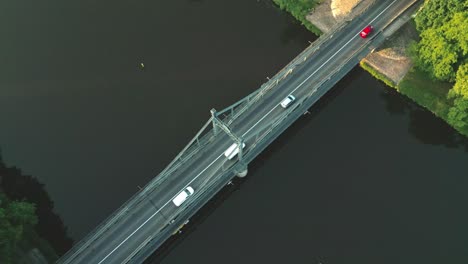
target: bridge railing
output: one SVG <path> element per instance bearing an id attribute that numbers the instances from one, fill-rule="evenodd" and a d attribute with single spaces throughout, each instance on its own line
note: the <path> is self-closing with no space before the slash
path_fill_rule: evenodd
<path id="1" fill-rule="evenodd" d="M 151 181 L 146 184 L 142 190 L 136 193 L 120 207 L 116 210 L 99 225 L 89 234 L 79 242 L 68 252 L 58 260 L 58 263 L 69 263 L 85 249 L 87 248 L 106 231 L 121 219 L 128 211 L 133 206 L 137 204 L 141 201 L 163 181 L 171 174 L 192 158 L 212 140 L 216 136 L 212 129 L 205 130 L 211 122 L 211 118 L 200 131 L 169 165 Z M 259 88 L 248 96 L 229 107 L 220 111 L 221 113 L 230 112 L 222 118 L 228 125 L 232 124 L 236 119 L 262 98 L 281 81 L 287 78 L 293 71 L 298 66 L 304 62 L 318 50 L 321 48 L 322 44 L 333 37 L 334 33 L 346 26 L 351 21 L 349 20 L 336 26 L 328 33 L 321 36 L 270 79 Z M 306 100 L 312 96 L 322 84 L 329 80 L 329 77 L 316 86 L 309 95 L 298 102 L 295 107 L 290 109 L 270 124 L 265 125 L 264 129 L 268 129 L 260 135 L 260 132 L 256 134 L 257 138 L 255 142 L 250 148 L 246 149 L 245 158 L 250 159 L 250 151 L 267 138 L 267 136 L 293 112 L 298 107 Z M 341 69 L 341 68 L 328 75 L 331 76 Z M 235 166 L 231 166 L 229 170 L 235 168 Z M 344 63 L 349 63 L 349 59 Z"/>
<path id="2" fill-rule="evenodd" d="M 90 233 L 76 244 L 72 249 L 59 259 L 58 263 L 68 263 L 88 247 L 106 231 L 121 219 L 128 211 L 132 207 L 140 202 L 163 181 L 172 173 L 182 166 L 186 162 L 188 161 L 202 149 L 216 136 L 212 129 L 205 131 L 211 122 L 211 118 L 189 143 L 173 160 L 168 166 L 152 180 L 145 185 L 142 189 L 136 193 L 120 207 L 116 210 Z M 226 124 L 230 125 L 241 115 L 262 98 L 281 81 L 288 77 L 296 67 L 303 63 L 314 53 L 319 50 L 322 44 L 332 37 L 334 33 L 346 25 L 344 22 L 328 33 L 321 36 L 270 79 L 259 88 L 246 97 L 227 108 L 219 112 L 223 114 L 230 112 L 222 118 Z M 294 109 L 289 109 L 288 113 Z M 247 156 L 248 150 L 245 151 Z"/>
<path id="3" fill-rule="evenodd" d="M 320 36 L 318 39 L 313 42 L 303 51 L 279 71 L 267 82 L 261 85 L 261 87 L 254 92 L 256 96 L 250 96 L 247 101 L 245 98 L 236 103 L 242 102 L 244 104 L 237 111 L 229 116 L 229 119 L 226 119 L 226 124 L 230 125 L 240 116 L 252 106 L 262 98 L 271 90 L 279 84 L 279 82 L 284 80 L 299 66 L 312 56 L 316 51 L 320 49 L 322 45 L 331 38 L 332 38 L 335 33 L 343 28 L 350 21 L 346 21 L 343 23 L 341 23 L 333 27 L 333 29 L 329 32 Z"/>
<path id="4" fill-rule="evenodd" d="M 272 121 L 270 124 L 266 124 L 264 127 L 260 128 L 256 134 L 251 136 L 256 136 L 255 142 L 251 147 L 251 149 L 256 149 L 257 145 L 261 145 L 265 140 L 269 139 L 270 134 L 281 124 L 295 111 L 303 105 L 307 101 L 318 92 L 321 87 L 326 83 L 334 76 L 344 69 L 344 67 L 350 66 L 348 64 L 351 60 L 355 60 L 357 55 L 370 45 L 368 44 L 362 46 L 358 49 L 353 52 L 341 65 L 341 66 L 336 68 L 328 74 L 318 83 L 310 87 L 310 92 L 300 98 L 293 109 L 290 109 L 280 116 Z M 324 89 L 315 100 L 311 102 L 312 104 L 318 100 L 325 93 L 330 89 Z M 249 156 L 248 151 L 245 155 L 247 159 Z M 373 36 L 374 39 L 377 35 L 377 34 Z M 334 84 L 330 85 L 331 88 Z M 265 132 L 264 129 L 268 129 Z"/>
<path id="5" fill-rule="evenodd" d="M 327 87 L 323 87 L 333 77 L 340 74 L 344 67 L 351 67 L 349 63 L 361 52 L 366 48 L 368 48 L 368 44 L 356 50 L 338 67 L 325 76 L 322 80 L 309 88 L 311 90 L 305 96 L 301 96 L 297 102 L 269 123 L 262 126 L 257 129 L 257 133 L 248 136 L 245 140 L 249 140 L 255 137 L 255 141 L 245 149 L 244 162 L 249 163 L 260 153 L 262 149 L 266 147 L 268 142 L 273 140 L 285 129 L 290 125 L 286 122 L 286 119 L 296 120 L 315 102 L 335 84 L 329 82 Z M 181 206 L 181 214 L 184 215 L 186 211 L 193 207 L 200 206 L 195 202 L 202 198 L 208 200 L 216 194 L 220 188 L 235 176 L 235 173 L 238 169 L 239 162 L 230 164 L 226 167 L 222 166 L 222 172 L 217 174 L 206 184 L 194 194 L 194 197 Z M 155 244 L 160 239 L 166 239 L 160 236 L 166 231 L 167 225 L 159 233 L 155 234 L 148 239 L 136 250 L 132 253 L 132 257 L 127 260 L 131 261 L 131 258 L 138 256 L 139 251 L 147 246 Z M 310 100 L 314 95 L 317 98 Z M 179 223 L 185 219 L 180 219 Z M 375 34 L 373 38 L 379 35 Z"/>
<path id="6" fill-rule="evenodd" d="M 333 35 L 347 25 L 353 20 L 351 19 L 347 19 L 340 23 L 333 26 L 330 31 L 322 35 L 312 43 L 298 55 L 285 66 L 280 70 L 267 82 L 261 85 L 261 87 L 254 92 L 252 94 L 237 102 L 233 105 L 238 105 L 242 104 L 242 107 L 239 107 L 238 110 L 230 114 L 228 119 L 226 117 L 225 123 L 230 126 L 234 121 L 246 111 L 254 104 L 260 100 L 264 96 L 272 89 L 289 76 L 293 72 L 295 68 L 303 63 L 312 56 L 315 52 L 319 50 L 323 44 L 333 37 Z M 364 8 L 361 12 L 362 13 L 366 12 L 375 2 L 371 4 Z M 251 95 L 256 94 L 253 96 Z"/>
<path id="7" fill-rule="evenodd" d="M 305 96 L 301 96 L 297 103 L 295 104 L 269 123 L 262 126 L 257 129 L 257 133 L 248 136 L 245 140 L 248 140 L 255 136 L 255 142 L 245 149 L 244 161 L 248 163 L 254 159 L 259 154 L 263 148 L 267 146 L 267 142 L 274 140 L 288 125 L 286 119 L 296 120 L 305 111 L 333 86 L 337 82 L 328 82 L 334 77 L 346 74 L 347 70 L 343 71 L 343 68 L 348 67 L 351 69 L 356 64 L 350 64 L 351 60 L 357 60 L 356 57 L 365 49 L 369 47 L 370 41 L 368 41 L 367 44 L 352 52 L 350 56 L 342 63 L 340 67 L 335 68 L 317 83 L 309 88 L 310 90 Z M 219 185 L 219 181 L 222 181 L 226 182 L 234 177 L 238 162 L 225 168 L 223 166 L 223 172 L 216 175 L 211 182 L 199 191 L 191 201 L 185 205 L 184 210 L 195 205 L 195 202 L 201 197 L 205 195 L 212 197 L 217 191 L 212 190 L 214 185 Z M 146 242 L 145 246 L 156 239 L 158 235 L 154 235 L 151 240 Z M 380 32 L 377 32 L 371 39 L 378 37 Z"/>
<path id="8" fill-rule="evenodd" d="M 215 136 L 212 129 L 207 129 L 211 122 L 211 118 L 189 143 L 164 170 L 144 186 L 141 190 L 136 193 L 103 221 L 84 238 L 74 245 L 73 248 L 60 258 L 56 263 L 69 263 L 90 246 L 91 246 L 93 241 L 97 240 L 104 232 L 108 230 L 123 217 L 124 217 L 129 210 L 131 208 L 145 199 L 148 194 L 170 175 L 188 161 L 209 143 Z"/>

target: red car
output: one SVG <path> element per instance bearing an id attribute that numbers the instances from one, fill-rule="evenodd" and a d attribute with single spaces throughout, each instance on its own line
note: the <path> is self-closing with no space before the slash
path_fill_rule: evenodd
<path id="1" fill-rule="evenodd" d="M 367 38 L 367 37 L 373 30 L 373 26 L 369 25 L 363 29 L 360 33 L 361 38 Z"/>

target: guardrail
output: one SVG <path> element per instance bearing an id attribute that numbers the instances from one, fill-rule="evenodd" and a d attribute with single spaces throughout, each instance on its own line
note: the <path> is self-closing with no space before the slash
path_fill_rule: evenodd
<path id="1" fill-rule="evenodd" d="M 196 136 L 162 172 L 147 184 L 145 185 L 143 189 L 135 194 L 83 239 L 78 243 L 68 252 L 58 260 L 58 263 L 69 263 L 113 225 L 116 223 L 128 212 L 129 208 L 134 206 L 146 198 L 146 194 L 154 190 L 155 187 L 194 156 L 210 142 L 216 137 L 212 129 L 208 130 L 205 134 L 199 137 L 210 122 L 209 120 Z M 230 124 L 256 102 L 262 98 L 266 93 L 277 85 L 280 81 L 284 79 L 299 65 L 319 49 L 323 43 L 332 38 L 334 33 L 346 26 L 351 20 L 347 20 L 336 27 L 327 34 L 321 36 L 300 54 L 284 67 L 271 79 L 250 95 L 245 105 L 237 104 L 241 108 L 237 112 L 233 111 L 223 119 L 229 121 L 226 123 Z M 256 148 L 267 141 L 271 141 L 278 136 L 278 132 L 276 131 L 279 126 L 284 127 L 285 120 L 289 118 L 296 111 L 303 108 L 303 104 L 313 96 L 326 83 L 336 74 L 340 72 L 356 55 L 370 44 L 366 44 L 356 51 L 338 68 L 329 74 L 318 84 L 314 86 L 310 93 L 298 101 L 294 108 L 290 109 L 284 114 L 277 118 L 270 124 L 261 129 L 255 135 L 257 140 L 246 151 L 244 156 L 247 164 L 257 156 L 260 151 Z M 232 173 L 236 168 L 236 163 L 225 172 L 220 175 L 234 174 Z M 151 239 L 146 241 L 139 249 L 143 248 L 159 235 L 155 234 Z M 201 197 L 210 188 L 207 186 L 204 190 L 199 193 L 197 197 Z M 303 113 L 296 113 L 291 123 L 295 121 Z M 135 250 L 129 260 L 140 251 Z M 414 0 L 407 8 L 417 2 L 419 0 Z M 317 97 L 315 101 L 312 101 L 309 107 L 321 97 Z M 321 91 L 322 95 L 328 91 Z M 276 133 L 276 136 L 271 136 L 272 133 Z M 192 203 L 184 205 L 188 207 Z"/>
<path id="2" fill-rule="evenodd" d="M 115 224 L 125 216 L 129 209 L 135 206 L 146 198 L 148 194 L 171 174 L 186 162 L 188 161 L 209 143 L 215 136 L 211 129 L 200 138 L 195 137 L 184 149 L 165 169 L 149 182 L 139 191 L 136 193 L 95 228 L 84 238 L 79 242 L 56 262 L 66 264 L 72 261 L 87 248 L 106 231 L 110 229 Z M 196 136 L 199 136 L 207 126 L 209 123 L 208 121 Z M 192 144 L 196 142 L 198 144 Z"/>
<path id="3" fill-rule="evenodd" d="M 232 124 L 236 119 L 246 111 L 254 104 L 264 96 L 268 91 L 272 89 L 279 84 L 279 82 L 285 79 L 289 74 L 293 72 L 296 67 L 300 65 L 304 62 L 317 51 L 320 49 L 323 44 L 333 37 L 334 34 L 350 23 L 353 19 L 349 19 L 342 22 L 334 26 L 329 32 L 322 35 L 291 61 L 279 71 L 267 82 L 263 84 L 258 90 L 257 94 L 246 103 L 236 114 L 230 115 L 230 119 L 225 123 L 228 125 Z M 373 4 L 373 3 L 361 11 L 362 13 L 367 11 Z"/>
<path id="4" fill-rule="evenodd" d="M 344 67 L 369 45 L 370 42 L 352 53 L 350 57 L 338 68 L 331 72 L 319 83 L 311 87 L 311 91 L 299 101 L 267 125 L 258 129 L 258 132 L 248 138 L 256 137 L 256 141 L 245 150 L 244 162 L 249 163 L 268 145 L 267 142 L 273 140 L 282 132 L 280 126 L 286 129 L 293 122 L 303 114 L 302 110 L 310 107 L 325 93 L 335 84 L 330 85 L 321 91 L 321 94 L 311 101 L 310 98 L 316 94 L 320 89 L 326 83 L 337 74 L 342 71 Z M 215 195 L 218 190 L 214 191 L 213 186 L 223 186 L 233 178 L 238 168 L 239 163 L 237 162 L 232 164 L 220 173 L 216 175 L 206 184 L 196 192 L 191 200 L 181 206 L 181 214 L 195 206 L 201 207 L 204 206 L 197 203 L 201 200 L 208 201 L 211 197 Z M 166 229 L 169 225 L 165 225 L 159 232 L 155 234 L 148 240 L 138 247 L 138 250 L 132 253 L 132 257 L 137 258 L 142 249 L 154 244 L 160 244 L 159 240 L 164 240 L 170 237 L 171 232 Z M 178 229 L 180 222 L 184 222 L 186 218 L 180 218 L 173 226 Z M 271 135 L 276 133 L 276 137 Z M 310 103 L 305 105 L 306 101 Z"/>

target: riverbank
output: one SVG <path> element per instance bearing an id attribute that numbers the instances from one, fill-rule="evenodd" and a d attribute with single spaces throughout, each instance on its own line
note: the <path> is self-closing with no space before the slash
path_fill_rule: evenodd
<path id="1" fill-rule="evenodd" d="M 449 81 L 446 77 L 445 81 L 441 80 L 433 75 L 436 69 L 427 67 L 425 71 L 421 70 L 421 62 L 418 67 L 413 61 L 422 59 L 416 48 L 422 40 L 417 28 L 417 24 L 414 19 L 410 20 L 390 37 L 377 51 L 370 54 L 360 62 L 361 67 L 389 86 L 394 88 L 401 94 L 406 96 L 438 117 L 442 119 L 461 134 L 468 137 L 468 128 L 467 111 L 466 106 L 463 105 L 467 100 L 460 90 L 463 90 L 463 71 L 456 73 L 457 77 Z M 443 55 L 431 50 L 437 50 L 437 46 L 447 46 L 439 43 L 444 37 L 441 39 L 431 39 L 429 51 L 426 48 L 425 61 L 425 66 L 429 65 L 427 57 L 429 52 L 431 56 L 451 57 L 450 61 L 455 59 L 454 65 L 447 64 L 442 67 L 444 72 L 457 72 L 456 68 L 457 66 L 456 60 L 457 56 L 462 62 L 463 53 L 451 52 L 444 50 Z M 433 60 L 431 67 L 439 67 L 436 63 L 444 63 L 439 60 Z M 451 49 L 456 50 L 456 39 Z M 459 81 L 459 89 L 453 89 L 456 86 Z M 457 21 L 457 23 L 463 24 L 463 22 Z"/>
<path id="2" fill-rule="evenodd" d="M 301 1 L 289 0 L 272 0 L 277 5 L 283 10 L 288 12 L 299 21 L 310 31 L 317 35 L 321 35 L 322 31 L 315 25 L 309 21 L 306 17 L 311 11 L 315 9 L 316 6 L 320 4 L 320 0 L 305 0 Z"/>
<path id="3" fill-rule="evenodd" d="M 422 71 L 415 67 L 411 58 L 408 54 L 408 49 L 412 43 L 419 41 L 419 33 L 416 29 L 415 21 L 406 17 L 386 30 L 390 36 L 378 49 L 368 55 L 360 62 L 360 66 L 376 78 L 382 81 L 389 86 L 394 88 L 399 92 L 425 108 L 446 122 L 463 135 L 468 136 L 468 126 L 464 120 L 464 116 L 453 118 L 453 114 L 449 114 L 454 108 L 454 99 L 448 94 L 454 84 L 449 82 L 437 81 L 430 77 L 428 73 Z M 368 0 L 355 0 L 351 1 L 335 0 L 326 0 L 317 5 L 307 13 L 306 19 L 312 24 L 326 34 L 337 25 L 345 21 L 356 17 L 374 3 L 374 1 Z"/>
<path id="4" fill-rule="evenodd" d="M 396 32 L 389 39 L 385 41 L 381 47 L 374 52 L 370 54 L 360 62 L 360 66 L 376 78 L 382 81 L 386 84 L 425 108 L 443 120 L 450 124 L 448 117 L 449 110 L 453 105 L 448 98 L 448 94 L 453 85 L 452 83 L 432 80 L 428 74 L 417 69 L 408 53 L 408 47 L 414 41 L 419 41 L 419 36 L 414 21 L 410 20 Z M 468 137 L 468 131 L 458 130 L 462 134 Z"/>
<path id="5" fill-rule="evenodd" d="M 7 264 L 40 264 L 53 263 L 58 259 L 59 255 L 64 253 L 71 247 L 72 241 L 66 234 L 66 229 L 60 219 L 53 211 L 53 203 L 44 189 L 44 185 L 40 183 L 34 178 L 30 176 L 22 174 L 20 170 L 14 167 L 7 167 L 3 162 L 0 155 L 0 209 L 1 214 L 0 232 L 2 234 L 2 241 L 0 245 L 0 262 Z"/>
<path id="6" fill-rule="evenodd" d="M 354 18 L 360 14 L 373 4 L 376 0 L 326 0 L 323 1 L 313 9 L 310 9 L 306 16 L 306 20 L 316 27 L 322 32 L 327 33 L 331 31 L 335 26 L 347 20 Z"/>
<path id="7" fill-rule="evenodd" d="M 34 229 L 34 227 L 37 223 L 38 219 L 36 212 L 35 204 L 24 201 L 10 199 L 0 187 L 0 263 L 9 264 L 43 264 L 52 263 L 56 261 L 58 257 L 54 250 L 48 242 L 40 237 Z"/>

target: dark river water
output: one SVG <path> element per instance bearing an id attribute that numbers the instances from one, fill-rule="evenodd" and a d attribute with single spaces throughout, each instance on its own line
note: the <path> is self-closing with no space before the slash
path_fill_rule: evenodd
<path id="1" fill-rule="evenodd" d="M 163 169 L 184 146 L 209 117 L 210 108 L 222 109 L 256 89 L 316 38 L 290 17 L 272 5 L 270 1 L 243 0 L 99 1 L 19 0 L 0 3 L 0 27 L 2 34 L 0 45 L 0 146 L 6 163 L 36 177 L 45 184 L 72 237 L 78 240 Z M 248 177 L 225 190 L 199 214 L 181 235 L 148 263 L 370 263 L 468 263 L 468 184 L 467 139 L 460 136 L 440 120 L 356 67 L 337 86 L 250 165 Z"/>

